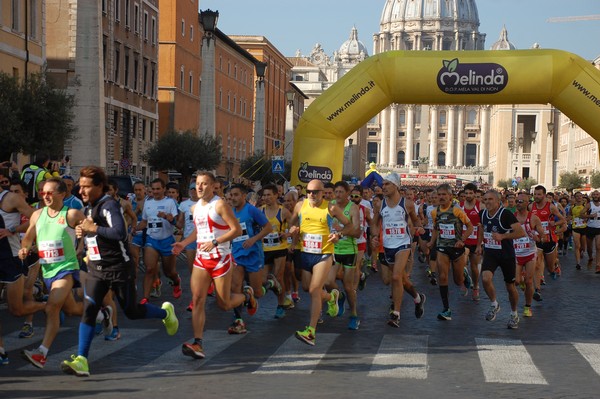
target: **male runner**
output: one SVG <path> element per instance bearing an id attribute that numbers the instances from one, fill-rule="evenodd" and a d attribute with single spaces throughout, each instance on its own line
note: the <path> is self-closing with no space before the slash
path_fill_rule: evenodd
<path id="1" fill-rule="evenodd" d="M 80 376 L 89 376 L 88 354 L 94 334 L 94 328 L 96 317 L 104 298 L 110 290 L 114 292 L 121 308 L 129 319 L 141 319 L 152 318 L 161 319 L 169 335 L 174 335 L 178 328 L 178 322 L 173 305 L 168 302 L 163 303 L 162 309 L 148 303 L 143 305 L 137 302 L 133 263 L 128 252 L 127 231 L 122 209 L 117 201 L 111 196 L 107 194 L 108 188 L 107 178 L 102 168 L 95 166 L 87 166 L 80 171 L 80 193 L 86 205 L 85 211 L 86 219 L 76 227 L 76 235 L 86 241 L 88 264 L 88 275 L 85 281 L 84 310 L 79 327 L 79 344 L 77 356 L 72 355 L 70 361 L 66 360 L 61 363 L 61 368 L 65 373 Z"/>

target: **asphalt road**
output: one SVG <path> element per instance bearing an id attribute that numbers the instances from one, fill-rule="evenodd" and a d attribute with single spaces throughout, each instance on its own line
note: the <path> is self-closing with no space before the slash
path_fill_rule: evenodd
<path id="1" fill-rule="evenodd" d="M 359 292 L 359 312 L 362 322 L 359 331 L 347 330 L 348 316 L 329 318 L 317 329 L 317 345 L 311 348 L 294 338 L 294 331 L 303 328 L 309 319 L 307 294 L 301 294 L 301 301 L 280 320 L 273 319 L 276 303 L 272 293 L 262 299 L 260 309 L 254 317 L 245 317 L 249 332 L 244 335 L 229 335 L 226 331 L 233 315 L 219 311 L 213 300 L 209 300 L 204 346 L 208 357 L 201 362 L 181 355 L 181 344 L 192 337 L 190 314 L 184 310 L 190 299 L 188 289 L 179 300 L 173 300 L 164 283 L 163 296 L 156 303 L 166 300 L 174 302 L 180 321 L 180 330 L 174 337 L 167 336 L 160 321 L 130 321 L 121 316 L 119 322 L 122 338 L 115 342 L 104 341 L 101 336 L 94 340 L 90 355 L 90 378 L 79 378 L 63 374 L 59 367 L 60 362 L 76 352 L 79 319 L 67 318 L 49 354 L 48 363 L 43 370 L 35 368 L 19 356 L 22 349 L 38 347 L 43 335 L 44 316 L 35 315 L 35 337 L 19 340 L 18 335 L 22 320 L 9 316 L 5 306 L 0 305 L 0 319 L 11 364 L 0 366 L 0 398 L 115 398 L 182 397 L 186 394 L 204 398 L 354 397 L 483 398 L 600 398 L 600 316 L 599 311 L 600 275 L 585 268 L 577 272 L 571 251 L 562 260 L 563 275 L 556 281 L 549 279 L 543 290 L 544 301 L 533 303 L 534 317 L 521 320 L 518 330 L 507 330 L 509 306 L 500 273 L 495 279 L 501 310 L 495 322 L 487 322 L 484 318 L 490 303 L 483 293 L 480 303 L 461 297 L 456 286 L 449 289 L 453 321 L 440 321 L 435 317 L 442 307 L 438 288 L 429 284 L 422 265 L 416 264 L 413 279 L 418 289 L 428 295 L 423 319 L 415 320 L 412 300 L 406 295 L 402 310 L 400 328 L 394 329 L 386 324 L 390 290 L 382 284 L 378 274 L 371 275 L 364 290 Z M 177 269 L 188 278 L 184 262 L 180 260 Z M 519 309 L 521 314 L 524 299 L 521 294 Z"/>

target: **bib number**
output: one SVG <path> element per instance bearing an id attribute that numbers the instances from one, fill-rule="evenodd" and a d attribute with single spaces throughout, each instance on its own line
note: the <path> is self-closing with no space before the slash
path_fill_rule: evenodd
<path id="1" fill-rule="evenodd" d="M 86 236 L 85 241 L 87 248 L 88 259 L 92 261 L 100 261 L 101 257 L 96 237 L 95 236 L 93 237 L 87 237 Z"/>
<path id="2" fill-rule="evenodd" d="M 64 248 L 62 240 L 57 240 L 53 241 L 43 241 L 38 243 L 38 252 L 40 259 L 40 263 L 46 264 L 62 262 L 66 260 L 64 253 Z"/>
<path id="3" fill-rule="evenodd" d="M 446 239 L 454 239 L 456 238 L 455 225 L 453 224 L 445 224 L 441 223 L 443 224 L 439 224 L 440 236 L 441 238 Z"/>
<path id="4" fill-rule="evenodd" d="M 233 242 L 240 242 L 245 241 L 250 238 L 249 237 L 247 229 L 246 224 L 245 222 L 241 222 L 240 225 L 242 229 L 242 234 L 234 239 Z"/>
<path id="5" fill-rule="evenodd" d="M 497 241 L 492 238 L 492 233 L 490 232 L 484 232 L 484 234 L 485 248 L 494 249 L 502 249 L 501 242 Z"/>
<path id="6" fill-rule="evenodd" d="M 384 227 L 384 231 L 387 236 L 391 238 L 398 239 L 404 238 L 407 234 L 406 227 L 406 222 L 387 222 Z"/>
<path id="7" fill-rule="evenodd" d="M 302 241 L 302 248 L 303 252 L 315 254 L 321 254 L 322 252 L 323 240 L 323 236 L 318 234 L 304 234 Z"/>

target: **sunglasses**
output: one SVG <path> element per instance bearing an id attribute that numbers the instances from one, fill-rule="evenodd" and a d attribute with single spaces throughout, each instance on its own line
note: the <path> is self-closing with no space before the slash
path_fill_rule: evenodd
<path id="1" fill-rule="evenodd" d="M 361 198 L 361 196 L 357 194 L 354 194 L 349 197 L 353 198 Z"/>
<path id="2" fill-rule="evenodd" d="M 10 181 L 8 180 L 1 180 L 0 183 L 0 185 L 6 185 L 10 184 Z"/>
<path id="3" fill-rule="evenodd" d="M 309 194 L 315 194 L 315 195 L 321 192 L 323 190 L 308 190 L 307 188 L 306 193 Z"/>
<path id="4" fill-rule="evenodd" d="M 517 200 L 516 203 L 520 203 L 519 204 L 527 202 L 524 200 Z"/>

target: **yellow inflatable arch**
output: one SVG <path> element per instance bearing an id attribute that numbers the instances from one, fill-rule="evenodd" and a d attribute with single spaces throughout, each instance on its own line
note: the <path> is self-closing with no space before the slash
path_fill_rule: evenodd
<path id="1" fill-rule="evenodd" d="M 345 139 L 391 103 L 410 104 L 517 104 L 550 103 L 559 109 L 596 140 L 600 140 L 600 71 L 579 56 L 560 50 L 515 50 L 511 51 L 463 51 L 459 52 L 391 51 L 373 56 L 360 63 L 327 90 L 305 110 L 295 133 L 292 167 L 292 184 L 305 183 L 315 178 L 325 181 L 336 181 L 342 178 Z"/>

